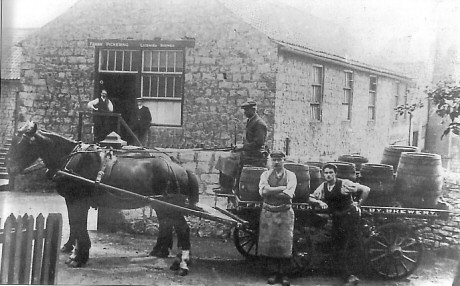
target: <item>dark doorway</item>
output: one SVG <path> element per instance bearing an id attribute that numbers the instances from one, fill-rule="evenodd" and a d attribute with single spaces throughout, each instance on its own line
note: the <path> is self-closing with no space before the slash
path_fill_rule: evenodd
<path id="1" fill-rule="evenodd" d="M 136 100 L 137 95 L 136 82 L 136 75 L 127 74 L 99 73 L 99 80 L 101 83 L 100 89 L 107 89 L 109 99 L 113 102 L 115 113 L 120 113 L 123 118 L 131 129 L 132 129 L 136 119 L 136 113 L 137 109 Z M 126 141 L 131 142 L 132 140 L 125 128 L 121 128 L 120 136 Z"/>

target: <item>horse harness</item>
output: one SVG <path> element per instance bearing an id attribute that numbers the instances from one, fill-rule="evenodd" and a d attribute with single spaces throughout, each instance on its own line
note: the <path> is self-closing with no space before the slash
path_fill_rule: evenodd
<path id="1" fill-rule="evenodd" d="M 117 162 L 119 158 L 158 158 L 164 161 L 178 190 L 178 194 L 181 194 L 181 187 L 175 172 L 170 163 L 164 156 L 159 155 L 148 152 L 125 153 L 112 149 L 102 148 L 97 145 L 91 144 L 79 143 L 67 157 L 63 170 L 73 174 L 80 175 L 68 167 L 72 159 L 72 158 L 78 154 L 85 153 L 97 153 L 101 159 L 100 167 L 94 182 L 96 189 L 98 189 L 103 178 L 110 178 L 114 166 Z M 168 190 L 171 190 L 171 179 L 168 178 L 166 190 L 164 196 L 169 194 Z M 114 154 L 118 152 L 118 155 Z"/>

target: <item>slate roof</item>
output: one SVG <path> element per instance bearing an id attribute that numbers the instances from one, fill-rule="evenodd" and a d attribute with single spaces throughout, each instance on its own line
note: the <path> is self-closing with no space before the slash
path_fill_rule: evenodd
<path id="1" fill-rule="evenodd" d="M 369 53 L 356 37 L 346 29 L 332 22 L 317 17 L 305 11 L 296 9 L 288 5 L 270 0 L 219 0 L 222 4 L 236 15 L 255 28 L 260 31 L 280 45 L 292 50 L 308 54 L 312 53 L 318 56 L 323 57 L 347 64 L 353 65 L 372 70 L 376 70 L 394 75 L 402 74 L 397 66 L 393 65 L 390 61 L 381 58 L 377 55 Z"/>
<path id="2" fill-rule="evenodd" d="M 6 28 L 2 28 L 2 33 L 1 68 L 1 80 L 16 80 L 20 79 L 20 65 L 22 61 L 22 49 L 20 45 L 20 41 L 24 39 L 30 34 L 37 29 L 22 29 Z"/>

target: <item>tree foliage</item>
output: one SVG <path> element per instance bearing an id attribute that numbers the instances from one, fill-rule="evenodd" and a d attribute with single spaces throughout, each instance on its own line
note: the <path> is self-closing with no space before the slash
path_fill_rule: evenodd
<path id="1" fill-rule="evenodd" d="M 446 136 L 451 132 L 457 135 L 460 135 L 460 82 L 456 83 L 455 81 L 444 81 L 439 83 L 432 89 L 427 91 L 428 96 L 436 106 L 436 114 L 444 119 L 446 118 L 450 119 L 450 124 L 442 134 L 441 139 Z"/>

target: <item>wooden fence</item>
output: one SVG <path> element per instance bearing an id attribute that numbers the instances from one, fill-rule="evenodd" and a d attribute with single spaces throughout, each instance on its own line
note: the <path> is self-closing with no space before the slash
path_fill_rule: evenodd
<path id="1" fill-rule="evenodd" d="M 39 213 L 34 229 L 34 217 L 26 214 L 23 217 L 19 216 L 17 218 L 12 214 L 7 218 L 4 224 L 4 228 L 0 230 L 0 242 L 1 248 L 0 259 L 0 284 L 56 284 L 57 272 L 57 267 L 59 256 L 59 249 L 61 241 L 62 227 L 62 215 L 59 213 L 50 213 L 46 220 L 46 229 L 45 226 L 45 219 L 43 215 Z"/>

